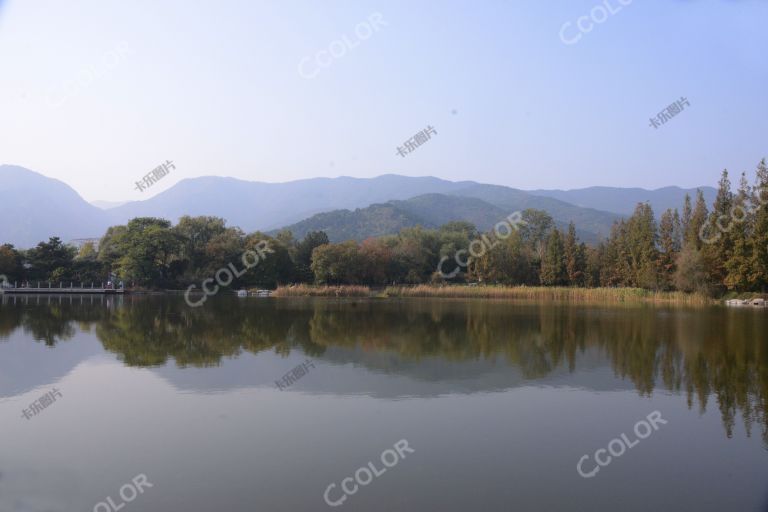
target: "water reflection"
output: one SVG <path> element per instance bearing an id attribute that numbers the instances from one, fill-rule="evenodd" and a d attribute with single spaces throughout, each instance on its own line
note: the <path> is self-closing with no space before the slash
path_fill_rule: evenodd
<path id="1" fill-rule="evenodd" d="M 504 373 L 507 387 L 574 373 L 587 367 L 604 368 L 609 365 L 614 375 L 646 396 L 661 389 L 686 395 L 688 406 L 705 411 L 714 398 L 729 437 L 740 415 L 748 432 L 756 425 L 768 446 L 768 420 L 766 413 L 768 390 L 768 341 L 765 336 L 768 319 L 763 311 L 733 310 L 723 308 L 671 309 L 642 306 L 600 308 L 549 304 L 422 300 L 385 301 L 367 300 L 240 300 L 224 297 L 209 301 L 204 308 L 189 308 L 177 297 L 3 297 L 0 304 L 0 341 L 7 340 L 16 331 L 50 347 L 65 344 L 79 331 L 93 332 L 106 350 L 128 366 L 195 368 L 218 366 L 224 358 L 237 358 L 240 354 L 270 351 L 286 356 L 298 349 L 309 356 L 333 363 L 352 362 L 369 370 L 430 381 L 454 383 L 477 373 Z"/>

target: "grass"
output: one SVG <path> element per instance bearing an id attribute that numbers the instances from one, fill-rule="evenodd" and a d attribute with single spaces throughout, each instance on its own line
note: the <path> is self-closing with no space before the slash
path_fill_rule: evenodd
<path id="1" fill-rule="evenodd" d="M 339 286 L 317 286 L 302 284 L 290 286 L 279 286 L 272 295 L 276 297 L 371 297 L 371 290 L 366 286 L 349 285 Z"/>
<path id="2" fill-rule="evenodd" d="M 368 287 L 352 285 L 329 286 L 296 285 L 288 287 L 279 287 L 273 294 L 278 297 L 305 297 L 309 296 L 326 297 L 404 297 L 449 298 L 514 299 L 549 301 L 561 301 L 575 303 L 647 303 L 693 305 L 707 305 L 719 302 L 704 295 L 679 292 L 668 292 L 654 291 L 636 288 L 579 288 L 557 287 L 501 286 L 463 286 L 459 285 L 447 286 L 424 285 L 408 286 L 390 286 L 378 295 Z"/>

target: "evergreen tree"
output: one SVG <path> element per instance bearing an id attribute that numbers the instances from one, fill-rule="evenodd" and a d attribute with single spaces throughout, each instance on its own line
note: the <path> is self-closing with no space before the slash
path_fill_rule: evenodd
<path id="1" fill-rule="evenodd" d="M 681 226 L 683 237 L 683 243 L 685 242 L 691 221 L 692 217 L 692 211 L 691 200 L 690 195 L 686 193 L 684 201 L 683 211 L 682 218 Z"/>
<path id="2" fill-rule="evenodd" d="M 669 209 L 662 214 L 659 225 L 659 241 L 661 250 L 660 255 L 659 265 L 661 272 L 662 286 L 669 289 L 672 285 L 673 276 L 676 269 L 675 263 L 681 249 L 680 236 L 680 221 L 678 211 Z"/>
<path id="3" fill-rule="evenodd" d="M 768 291 L 768 166 L 763 158 L 757 168 L 755 186 L 753 192 L 752 206 L 754 211 L 754 219 L 751 240 L 752 254 L 750 260 L 750 281 L 755 290 Z"/>
<path id="4" fill-rule="evenodd" d="M 692 213 L 684 231 L 684 245 L 690 246 L 697 249 L 701 249 L 703 242 L 701 234 L 702 228 L 706 224 L 709 215 L 705 200 L 702 191 L 698 188 L 696 203 Z"/>
<path id="5" fill-rule="evenodd" d="M 627 223 L 626 240 L 624 244 L 629 266 L 628 285 L 654 289 L 659 288 L 658 255 L 657 243 L 658 235 L 652 207 L 647 203 L 640 203 Z"/>
<path id="6" fill-rule="evenodd" d="M 547 241 L 541 264 L 541 284 L 549 286 L 562 286 L 568 283 L 568 274 L 566 266 L 565 250 L 561 234 L 559 230 L 556 228 L 552 230 Z"/>
<path id="7" fill-rule="evenodd" d="M 749 290 L 752 284 L 751 280 L 752 236 L 754 221 L 754 214 L 751 203 L 752 195 L 745 173 L 742 173 L 739 190 L 734 199 L 734 205 L 731 211 L 731 222 L 728 237 L 732 245 L 732 250 L 730 256 L 724 263 L 726 273 L 723 283 L 729 290 L 744 291 Z"/>
<path id="8" fill-rule="evenodd" d="M 572 286 L 583 286 L 585 279 L 586 256 L 585 252 L 586 250 L 584 244 L 579 244 L 574 223 L 570 222 L 568 228 L 568 233 L 566 237 L 564 250 L 565 254 L 566 266 L 568 278 L 568 283 Z"/>
<path id="9" fill-rule="evenodd" d="M 723 170 L 720 181 L 717 194 L 713 208 L 706 225 L 706 229 L 702 230 L 705 234 L 703 249 L 704 260 L 710 281 L 717 286 L 722 287 L 727 273 L 725 265 L 732 255 L 733 249 L 732 231 L 734 223 L 730 213 L 734 203 L 734 199 L 727 170 Z"/>
<path id="10" fill-rule="evenodd" d="M 306 282 L 310 282 L 315 278 L 311 269 L 312 259 L 312 255 L 315 248 L 330 243 L 326 233 L 322 231 L 313 231 L 306 234 L 303 240 L 297 243 L 293 255 L 294 263 L 296 267 L 296 277 L 299 281 Z"/>

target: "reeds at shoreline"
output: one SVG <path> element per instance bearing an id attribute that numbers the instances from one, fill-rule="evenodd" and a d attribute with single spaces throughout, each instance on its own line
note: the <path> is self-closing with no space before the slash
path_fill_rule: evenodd
<path id="1" fill-rule="evenodd" d="M 665 304 L 696 305 L 707 305 L 720 302 L 701 294 L 677 292 L 654 291 L 637 288 L 580 288 L 558 287 L 502 286 L 442 286 L 426 285 L 404 286 L 390 286 L 378 293 L 365 286 L 352 285 L 330 286 L 315 286 L 302 284 L 288 287 L 278 287 L 273 295 L 277 297 L 346 297 L 447 298 L 513 299 L 569 302 L 576 303 L 639 303 L 643 302 Z"/>
<path id="2" fill-rule="evenodd" d="M 280 286 L 271 294 L 276 297 L 370 297 L 372 293 L 370 288 L 366 286 L 351 285 L 331 286 L 324 285 L 320 286 L 316 286 L 304 284 L 289 286 Z"/>
<path id="3" fill-rule="evenodd" d="M 418 285 L 410 287 L 388 287 L 385 291 L 386 295 L 392 297 L 429 297 L 507 299 L 544 300 L 587 303 L 611 303 L 644 302 L 694 305 L 704 305 L 716 303 L 715 300 L 700 294 L 690 294 L 682 292 L 672 292 L 654 291 L 636 288 L 582 288 L 560 287 L 498 286 L 441 286 Z"/>

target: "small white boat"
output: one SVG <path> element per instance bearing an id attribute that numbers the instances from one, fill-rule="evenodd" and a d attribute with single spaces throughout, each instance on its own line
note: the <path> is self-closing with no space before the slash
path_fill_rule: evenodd
<path id="1" fill-rule="evenodd" d="M 248 297 L 248 291 L 244 289 L 242 289 L 237 291 L 237 296 L 240 297 Z"/>
<path id="2" fill-rule="evenodd" d="M 255 294 L 258 297 L 269 297 L 271 293 L 271 291 L 269 290 L 259 289 L 261 290 L 257 290 Z"/>

